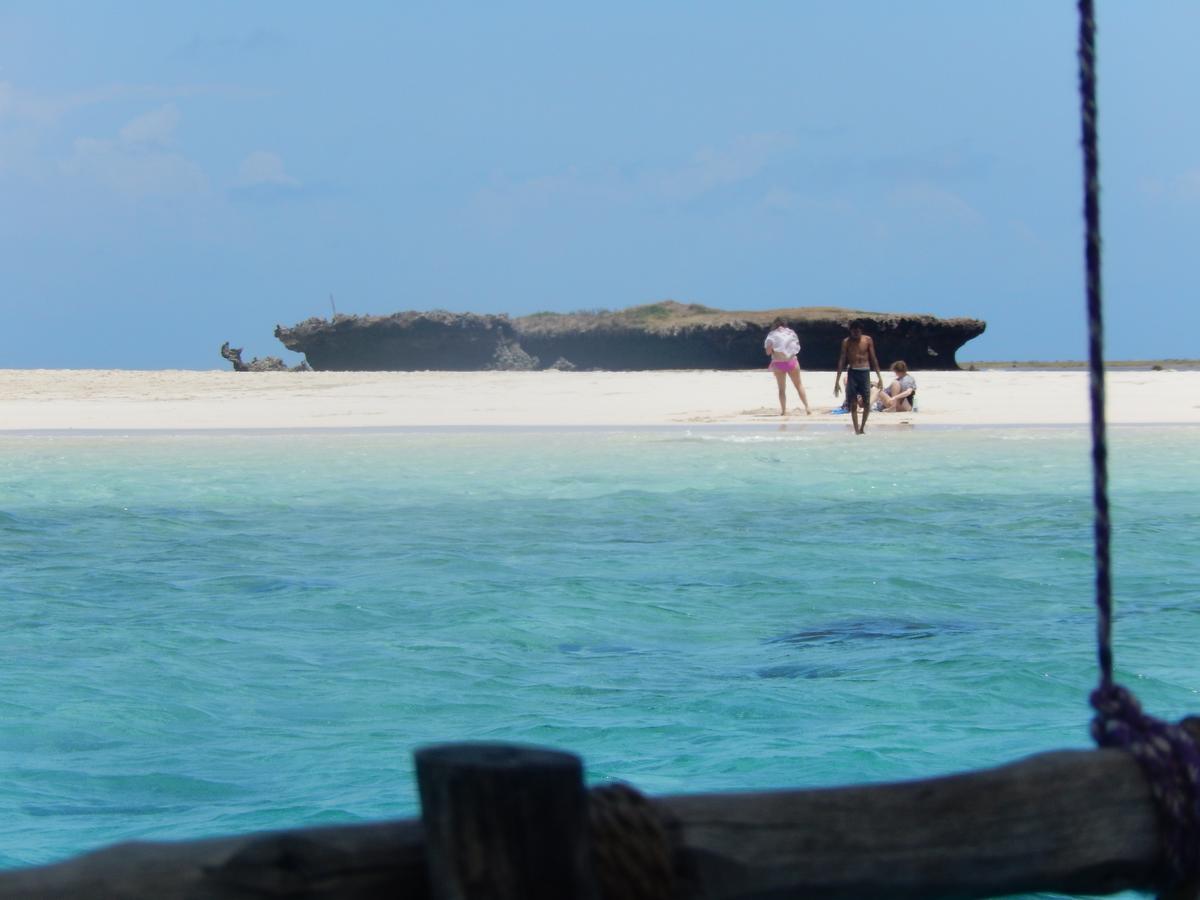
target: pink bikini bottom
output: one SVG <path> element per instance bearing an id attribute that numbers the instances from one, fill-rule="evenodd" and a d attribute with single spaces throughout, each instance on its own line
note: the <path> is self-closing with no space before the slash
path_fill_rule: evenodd
<path id="1" fill-rule="evenodd" d="M 774 371 L 781 372 L 788 372 L 798 367 L 798 360 L 794 358 L 785 360 L 774 360 L 770 363 L 769 368 Z"/>

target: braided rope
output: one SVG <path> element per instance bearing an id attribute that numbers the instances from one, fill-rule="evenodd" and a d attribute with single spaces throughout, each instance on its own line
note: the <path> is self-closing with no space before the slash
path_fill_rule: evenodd
<path id="1" fill-rule="evenodd" d="M 1112 627 L 1111 531 L 1109 516 L 1101 289 L 1101 253 L 1095 58 L 1095 25 L 1093 0 L 1077 0 L 1080 17 L 1079 66 L 1084 174 L 1085 252 L 1090 384 L 1098 652 L 1100 672 L 1099 685 L 1089 699 L 1096 712 L 1090 731 L 1099 746 L 1126 749 L 1137 759 L 1152 787 L 1164 833 L 1164 850 L 1170 882 L 1176 885 L 1200 875 L 1200 751 L 1191 721 L 1175 725 L 1147 716 L 1132 693 L 1115 683 L 1113 676 Z"/>
<path id="2" fill-rule="evenodd" d="M 591 832 L 593 865 L 603 900 L 673 900 L 676 890 L 671 846 L 663 823 L 653 805 L 637 790 L 623 782 L 592 788 L 589 792 L 589 827 Z"/>
<path id="3" fill-rule="evenodd" d="M 1112 596 L 1110 543 L 1111 533 L 1107 487 L 1107 462 L 1101 273 L 1101 252 L 1094 32 L 1095 28 L 1092 0 L 1080 0 L 1079 64 L 1084 172 L 1084 208 L 1086 224 L 1085 248 L 1090 387 L 1095 551 L 1100 675 L 1102 687 L 1112 686 L 1113 661 L 1111 647 Z"/>
<path id="4" fill-rule="evenodd" d="M 1196 732 L 1186 723 L 1172 724 L 1145 714 L 1134 695 L 1123 687 L 1115 684 L 1092 692 L 1091 703 L 1097 712 L 1090 731 L 1098 746 L 1128 750 L 1137 760 L 1150 783 L 1164 833 L 1164 852 L 1171 884 L 1197 877 L 1200 862 L 1200 753 L 1196 741 Z"/>

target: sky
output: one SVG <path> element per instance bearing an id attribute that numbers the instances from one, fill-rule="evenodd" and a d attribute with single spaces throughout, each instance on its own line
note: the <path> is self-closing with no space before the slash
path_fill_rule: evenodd
<path id="1" fill-rule="evenodd" d="M 775 2 L 356 2 L 337 6 L 303 0 L 188 3 L 0 0 L 0 368 L 218 369 L 221 342 L 297 363 L 272 332 L 312 317 L 437 309 L 489 313 L 617 309 L 669 299 L 732 310 L 819 306 L 981 318 L 988 330 L 959 351 L 959 360 L 1061 360 L 1086 358 L 1075 10 L 1072 0 L 779 0 Z M 1099 0 L 1098 46 L 1106 349 L 1109 359 L 1196 358 L 1200 308 L 1194 246 L 1200 231 L 1200 122 L 1193 93 L 1200 82 L 1200 4 L 1190 0 Z"/>

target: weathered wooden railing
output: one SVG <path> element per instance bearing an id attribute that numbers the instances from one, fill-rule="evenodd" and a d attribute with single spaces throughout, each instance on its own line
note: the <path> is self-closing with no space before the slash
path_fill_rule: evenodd
<path id="1" fill-rule="evenodd" d="M 673 896 L 690 900 L 797 898 L 969 898 L 1031 892 L 1099 894 L 1153 886 L 1160 855 L 1154 806 L 1147 783 L 1134 759 L 1121 751 L 1046 752 L 1005 766 L 929 780 L 812 790 L 676 795 L 650 798 L 646 804 L 660 822 L 675 881 Z M 126 842 L 57 864 L 0 873 L 0 897 L 147 900 L 250 898 L 372 898 L 388 896 L 419 900 L 600 900 L 599 882 L 581 763 L 574 755 L 518 745 L 456 744 L 425 748 L 415 754 L 423 819 L 306 829 L 175 843 Z M 604 899 L 661 897 L 636 884 L 611 889 Z"/>

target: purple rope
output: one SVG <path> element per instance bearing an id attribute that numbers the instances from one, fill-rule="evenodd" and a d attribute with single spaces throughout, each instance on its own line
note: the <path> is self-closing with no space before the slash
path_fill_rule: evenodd
<path id="1" fill-rule="evenodd" d="M 1077 0 L 1080 17 L 1079 57 L 1086 234 L 1085 248 L 1091 414 L 1098 651 L 1100 672 L 1099 685 L 1089 698 L 1096 713 L 1090 730 L 1098 746 L 1125 749 L 1137 759 L 1150 783 L 1164 831 L 1164 854 L 1173 884 L 1200 875 L 1200 748 L 1185 728 L 1147 716 L 1133 694 L 1113 681 L 1112 625 L 1111 534 L 1107 488 L 1107 460 L 1101 290 L 1101 253 L 1093 0 Z"/>
<path id="2" fill-rule="evenodd" d="M 1091 734 L 1099 746 L 1127 750 L 1136 758 L 1148 780 L 1156 802 L 1164 833 L 1164 853 L 1172 883 L 1194 878 L 1200 866 L 1200 754 L 1193 738 L 1182 726 L 1166 722 L 1145 714 L 1133 694 L 1117 684 L 1093 691 L 1090 700 L 1097 713 L 1092 722 Z"/>
<path id="3" fill-rule="evenodd" d="M 1100 675 L 1102 686 L 1111 686 L 1113 679 L 1113 664 L 1111 648 L 1111 616 L 1112 602 L 1109 504 L 1107 490 L 1107 451 L 1105 435 L 1105 397 L 1101 276 L 1101 254 L 1095 61 L 1093 0 L 1079 0 L 1080 17 L 1079 58 L 1084 174 L 1084 208 L 1086 224 L 1085 259 L 1089 350 L 1093 487 L 1095 515 L 1094 527 Z"/>

